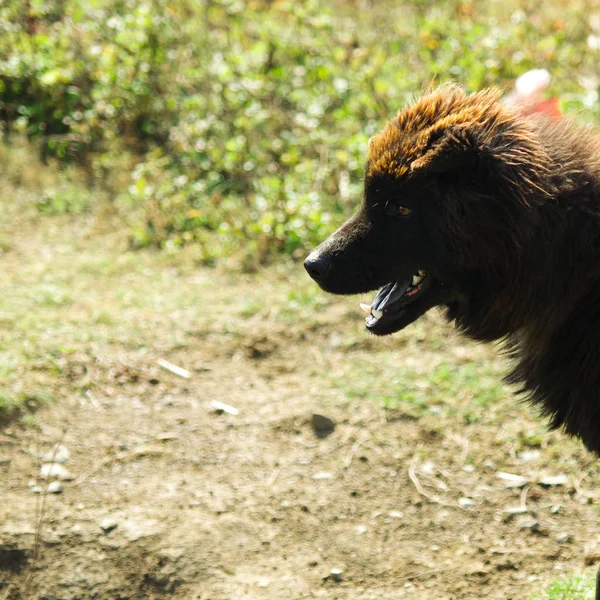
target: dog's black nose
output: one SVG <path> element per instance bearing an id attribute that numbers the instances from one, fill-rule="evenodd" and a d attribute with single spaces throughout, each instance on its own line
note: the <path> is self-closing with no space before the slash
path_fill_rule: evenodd
<path id="1" fill-rule="evenodd" d="M 330 267 L 330 262 L 327 256 L 323 253 L 317 253 L 313 252 L 308 256 L 304 262 L 304 266 L 309 275 L 315 280 L 318 281 L 322 279 L 327 273 Z"/>

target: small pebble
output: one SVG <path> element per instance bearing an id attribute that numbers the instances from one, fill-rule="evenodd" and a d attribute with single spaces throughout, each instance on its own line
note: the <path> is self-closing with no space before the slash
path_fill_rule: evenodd
<path id="1" fill-rule="evenodd" d="M 533 450 L 529 451 L 526 451 L 519 453 L 518 457 L 521 463 L 527 463 L 535 461 L 539 459 L 541 454 L 539 450 Z"/>
<path id="2" fill-rule="evenodd" d="M 550 509 L 551 514 L 558 514 L 561 510 L 561 506 L 559 505 L 552 505 Z"/>
<path id="3" fill-rule="evenodd" d="M 113 519 L 109 517 L 108 517 L 101 521 L 99 525 L 102 530 L 106 533 L 108 533 L 118 527 L 118 523 Z"/>
<path id="4" fill-rule="evenodd" d="M 40 460 L 45 463 L 56 463 L 63 464 L 69 461 L 70 457 L 70 453 L 68 449 L 63 445 L 57 444 L 53 449 L 40 455 Z"/>
<path id="5" fill-rule="evenodd" d="M 572 536 L 568 533 L 567 532 L 563 532 L 558 534 L 555 538 L 556 542 L 561 544 L 570 542 L 572 540 Z"/>
<path id="6" fill-rule="evenodd" d="M 63 486 L 61 482 L 59 481 L 53 481 L 48 484 L 48 485 L 47 489 L 48 493 L 57 494 L 61 494 L 63 491 Z"/>
<path id="7" fill-rule="evenodd" d="M 335 424 L 333 420 L 325 416 L 316 413 L 312 415 L 312 426 L 316 436 L 320 438 L 324 438 L 329 436 L 333 432 L 335 428 Z"/>
<path id="8" fill-rule="evenodd" d="M 68 481 L 73 479 L 69 472 L 63 465 L 54 463 L 43 464 L 40 470 L 40 476 L 45 479 L 53 478 L 65 481 Z"/>
<path id="9" fill-rule="evenodd" d="M 545 487 L 566 486 L 569 482 L 567 475 L 563 474 L 561 474 L 554 476 L 549 476 L 544 478 L 539 481 L 539 484 Z"/>
<path id="10" fill-rule="evenodd" d="M 333 568 L 330 572 L 330 577 L 333 581 L 338 582 L 338 583 L 343 581 L 343 572 L 341 569 Z"/>
<path id="11" fill-rule="evenodd" d="M 459 506 L 466 508 L 472 507 L 476 504 L 474 502 L 471 498 L 465 497 L 461 497 L 458 501 Z"/>
<path id="12" fill-rule="evenodd" d="M 530 530 L 534 532 L 540 531 L 540 524 L 534 519 L 529 517 L 525 517 L 527 518 L 520 519 L 517 523 L 518 528 L 522 530 Z"/>
<path id="13" fill-rule="evenodd" d="M 313 477 L 314 479 L 319 480 L 326 480 L 331 479 L 334 477 L 333 473 L 329 472 L 317 472 Z"/>
<path id="14" fill-rule="evenodd" d="M 517 506 L 515 507 L 511 507 L 505 510 L 504 512 L 508 514 L 513 515 L 527 514 L 528 510 L 526 506 Z"/>
<path id="15" fill-rule="evenodd" d="M 528 483 L 527 479 L 519 475 L 509 473 L 501 472 L 497 473 L 498 478 L 503 479 L 504 483 L 507 488 L 522 488 Z"/>

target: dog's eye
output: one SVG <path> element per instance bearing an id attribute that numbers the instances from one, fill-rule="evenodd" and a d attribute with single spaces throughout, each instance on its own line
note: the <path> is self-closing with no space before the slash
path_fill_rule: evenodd
<path id="1" fill-rule="evenodd" d="M 407 217 L 411 215 L 412 214 L 412 210 L 406 207 L 400 206 L 397 209 L 398 214 L 403 217 Z"/>

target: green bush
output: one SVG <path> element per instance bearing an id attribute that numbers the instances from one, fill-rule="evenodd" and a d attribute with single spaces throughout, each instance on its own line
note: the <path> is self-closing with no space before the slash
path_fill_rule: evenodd
<path id="1" fill-rule="evenodd" d="M 116 182 L 115 173 L 131 173 L 130 184 L 117 186 L 119 208 L 124 211 L 135 245 L 177 246 L 199 243 L 206 258 L 237 253 L 263 258 L 277 252 L 299 254 L 330 232 L 359 200 L 366 142 L 398 109 L 434 80 L 456 79 L 472 90 L 493 84 L 508 86 L 517 75 L 532 67 L 548 67 L 565 104 L 591 117 L 597 109 L 597 26 L 585 13 L 585 4 L 572 3 L 566 24 L 561 5 L 550 2 L 538 7 L 525 1 L 479 3 L 463 1 L 341 2 L 327 7 L 315 1 L 173 0 L 30 0 L 24 12 L 22 0 L 7 0 L 0 8 L 0 116 L 6 136 L 18 131 L 43 142 L 44 156 L 81 164 L 94 184 Z"/>

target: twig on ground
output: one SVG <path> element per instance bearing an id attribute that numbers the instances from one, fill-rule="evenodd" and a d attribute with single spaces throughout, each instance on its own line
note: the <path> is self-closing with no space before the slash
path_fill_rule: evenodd
<path id="1" fill-rule="evenodd" d="M 576 492 L 581 496 L 587 498 L 592 498 L 595 496 L 591 493 L 585 491 L 581 486 L 582 481 L 587 478 L 587 474 L 583 474 L 582 476 L 577 479 L 573 482 L 573 486 Z"/>
<path id="2" fill-rule="evenodd" d="M 164 359 L 158 359 L 158 365 L 164 369 L 180 377 L 187 379 L 191 379 L 191 373 L 185 369 L 176 365 Z"/>
<path id="3" fill-rule="evenodd" d="M 273 470 L 267 481 L 267 486 L 272 486 L 275 482 L 277 479 L 279 475 L 280 469 L 276 467 Z"/>
<path id="4" fill-rule="evenodd" d="M 48 489 L 52 479 L 49 477 L 42 488 L 41 467 L 42 463 L 39 438 L 39 428 L 36 428 L 36 485 L 42 490 L 40 495 L 36 496 L 35 522 L 35 533 L 32 560 L 28 567 L 28 571 L 21 590 L 22 597 L 30 597 L 30 589 L 32 582 L 33 574 L 40 555 L 41 539 L 43 525 L 45 521 L 46 511 L 46 503 L 49 492 Z M 65 425 L 58 440 L 54 445 L 51 457 L 51 462 L 54 463 L 59 448 L 63 443 L 68 429 Z"/>
<path id="5" fill-rule="evenodd" d="M 345 469 L 349 468 L 352 462 L 354 457 L 358 451 L 363 442 L 362 440 L 357 440 L 353 444 L 349 453 L 344 461 L 344 467 Z"/>
<path id="6" fill-rule="evenodd" d="M 415 487 L 418 493 L 432 502 L 445 506 L 457 508 L 457 506 L 453 504 L 447 502 L 443 500 L 436 495 L 429 494 L 422 486 L 416 474 L 415 468 L 416 462 L 416 458 L 414 456 L 408 469 L 408 474 L 411 481 Z"/>
<path id="7" fill-rule="evenodd" d="M 528 512 L 527 501 L 527 495 L 531 486 L 528 484 L 523 487 L 523 488 L 520 495 L 520 507 L 526 509 Z"/>

